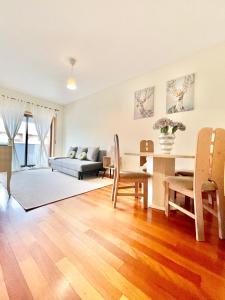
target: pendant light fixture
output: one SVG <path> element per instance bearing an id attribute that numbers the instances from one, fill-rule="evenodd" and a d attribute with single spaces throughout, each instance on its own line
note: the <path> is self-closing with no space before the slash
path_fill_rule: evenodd
<path id="1" fill-rule="evenodd" d="M 71 58 L 73 57 L 69 58 L 69 62 L 71 66 L 71 71 L 70 76 L 67 81 L 67 88 L 71 90 L 75 90 L 77 87 L 76 81 L 73 73 L 74 66 L 76 62 L 75 58 Z"/>

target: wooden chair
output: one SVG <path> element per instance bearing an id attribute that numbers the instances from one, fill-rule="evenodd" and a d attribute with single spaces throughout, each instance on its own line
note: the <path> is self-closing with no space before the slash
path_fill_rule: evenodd
<path id="1" fill-rule="evenodd" d="M 177 176 L 186 176 L 193 177 L 194 176 L 194 172 L 190 170 L 177 170 L 175 174 Z"/>
<path id="2" fill-rule="evenodd" d="M 200 130 L 198 135 L 195 165 L 194 177 L 170 176 L 165 179 L 165 212 L 168 217 L 170 206 L 171 206 L 179 210 L 195 220 L 196 240 L 201 241 L 205 241 L 204 232 L 203 209 L 202 192 L 216 191 L 217 187 L 215 183 L 209 180 L 211 176 L 212 164 L 212 138 L 213 128 L 204 128 Z M 170 199 L 170 190 L 178 192 L 184 195 L 193 199 L 194 203 L 194 213 L 191 212 L 180 206 L 176 203 Z"/>
<path id="3" fill-rule="evenodd" d="M 154 142 L 151 140 L 141 140 L 140 143 L 140 152 L 154 152 Z M 194 172 L 190 170 L 176 170 L 175 175 L 178 176 L 194 176 Z M 147 172 L 147 167 L 145 165 L 147 161 L 147 157 L 145 156 L 140 156 L 140 167 L 144 167 L 142 169 L 142 171 Z"/>
<path id="4" fill-rule="evenodd" d="M 217 209 L 216 211 L 208 205 L 204 204 L 203 207 L 208 211 L 218 218 L 218 222 L 219 238 L 221 239 L 225 239 L 225 208 L 224 183 L 225 149 L 225 130 L 217 127 L 213 133 L 213 140 L 212 163 L 211 175 L 210 179 L 215 183 L 217 187 L 216 194 Z M 208 202 L 213 202 L 211 196 L 210 192 L 209 195 L 212 200 Z"/>
<path id="5" fill-rule="evenodd" d="M 152 140 L 141 140 L 140 143 L 140 152 L 154 152 L 154 144 Z M 140 165 L 142 168 L 143 166 L 142 171 L 147 172 L 147 167 L 145 165 L 147 161 L 147 157 L 145 156 L 140 156 Z"/>
<path id="6" fill-rule="evenodd" d="M 135 198 L 142 197 L 143 197 L 143 200 L 144 208 L 148 208 L 148 174 L 141 172 L 120 171 L 120 161 L 119 140 L 117 133 L 114 137 L 115 147 L 115 161 L 114 182 L 112 192 L 112 199 L 114 208 L 116 208 L 117 198 L 119 196 L 135 196 Z M 124 193 L 126 192 L 121 193 L 118 191 L 122 189 L 126 189 L 128 188 L 133 188 L 136 190 L 132 193 Z M 139 186 L 140 182 L 142 185 L 142 191 L 143 192 L 139 193 Z M 120 187 L 119 185 L 120 183 L 124 184 Z M 134 184 L 132 185 L 124 185 L 126 184 Z"/>

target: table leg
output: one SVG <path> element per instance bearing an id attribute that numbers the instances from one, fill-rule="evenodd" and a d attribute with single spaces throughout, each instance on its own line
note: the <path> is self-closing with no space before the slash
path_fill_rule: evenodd
<path id="1" fill-rule="evenodd" d="M 166 176 L 174 176 L 175 174 L 175 158 L 162 158 L 154 157 L 153 160 L 153 170 L 152 191 L 152 207 L 158 208 L 160 209 L 164 209 L 164 180 Z"/>

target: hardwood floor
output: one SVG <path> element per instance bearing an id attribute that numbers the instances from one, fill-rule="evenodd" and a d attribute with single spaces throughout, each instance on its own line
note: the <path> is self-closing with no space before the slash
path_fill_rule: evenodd
<path id="1" fill-rule="evenodd" d="M 118 299 L 122 300 L 131 299 L 139 300 L 144 299 L 225 299 L 225 241 L 218 240 L 216 219 L 209 214 L 205 213 L 206 242 L 195 242 L 194 221 L 180 213 L 173 213 L 169 220 L 165 217 L 163 212 L 151 210 L 144 211 L 136 200 L 123 197 L 118 197 L 118 206 L 116 210 L 111 207 L 111 186 L 94 191 L 46 206 L 26 213 L 14 199 L 7 201 L 6 192 L 0 189 L 0 299 L 26 300 L 33 299 Z"/>

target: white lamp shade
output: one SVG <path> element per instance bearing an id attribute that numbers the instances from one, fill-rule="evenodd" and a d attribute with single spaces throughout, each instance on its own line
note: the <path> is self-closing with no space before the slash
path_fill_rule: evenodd
<path id="1" fill-rule="evenodd" d="M 75 79 L 71 77 L 71 79 L 70 77 L 67 81 L 67 88 L 71 90 L 75 90 L 77 87 L 76 80 Z"/>

